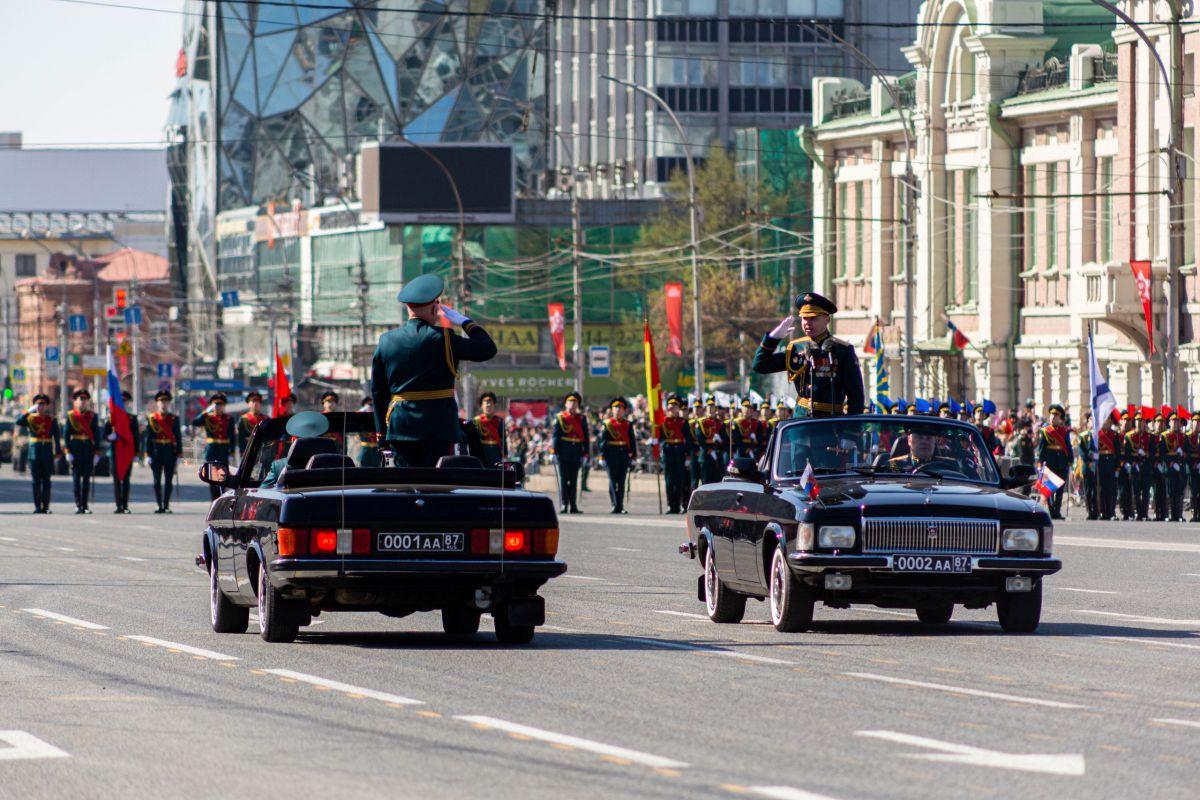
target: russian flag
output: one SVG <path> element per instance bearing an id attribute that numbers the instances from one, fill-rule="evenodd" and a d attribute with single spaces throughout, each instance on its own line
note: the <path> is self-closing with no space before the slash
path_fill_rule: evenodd
<path id="1" fill-rule="evenodd" d="M 811 462 L 809 462 L 801 477 L 801 484 L 803 492 L 811 499 L 817 499 L 820 491 Z"/>
<path id="2" fill-rule="evenodd" d="M 1048 499 L 1056 492 L 1062 488 L 1065 481 L 1048 468 L 1044 466 L 1040 470 L 1039 477 L 1032 487 Z"/>
<path id="3" fill-rule="evenodd" d="M 114 460 L 113 468 L 117 477 L 122 481 L 128 476 L 136 450 L 129 416 L 124 405 L 120 384 L 115 371 L 111 347 L 106 348 L 107 369 L 107 386 L 109 398 L 109 412 L 110 422 L 117 438 L 113 444 Z"/>

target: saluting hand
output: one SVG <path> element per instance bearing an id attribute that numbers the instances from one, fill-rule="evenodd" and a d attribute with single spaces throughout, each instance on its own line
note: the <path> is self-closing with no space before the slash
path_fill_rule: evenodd
<path id="1" fill-rule="evenodd" d="M 440 307 L 443 314 L 452 324 L 461 326 L 470 319 L 469 317 L 443 304 Z"/>
<path id="2" fill-rule="evenodd" d="M 794 326 L 794 318 L 790 315 L 782 320 L 769 334 L 771 338 L 779 339 L 783 338 Z"/>

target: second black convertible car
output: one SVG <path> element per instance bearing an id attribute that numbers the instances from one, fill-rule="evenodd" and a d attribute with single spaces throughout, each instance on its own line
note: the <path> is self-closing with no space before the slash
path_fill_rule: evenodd
<path id="1" fill-rule="evenodd" d="M 236 474 L 219 464 L 204 464 L 200 477 L 226 490 L 211 506 L 198 560 L 209 572 L 212 626 L 219 633 L 246 632 L 250 608 L 257 606 L 262 635 L 267 641 L 292 641 L 312 617 L 326 611 L 376 611 L 399 618 L 418 611 L 439 611 L 446 633 L 475 634 L 485 612 L 494 618 L 496 638 L 505 643 L 526 643 L 544 621 L 544 602 L 538 588 L 567 569 L 556 557 L 559 531 L 551 499 L 520 489 L 520 473 L 510 469 L 486 469 L 472 456 L 445 456 L 436 469 L 363 468 L 344 455 L 346 440 L 375 432 L 373 416 L 365 413 L 329 413 L 330 433 L 309 439 L 288 437 L 283 419 L 263 421 L 257 428 Z"/>
<path id="2" fill-rule="evenodd" d="M 974 609 L 996 604 L 1000 626 L 1008 632 L 1033 632 L 1040 622 L 1043 576 L 1058 572 L 1062 562 L 1052 557 L 1053 526 L 1045 509 L 1014 491 L 1033 481 L 1033 468 L 1019 465 L 1003 478 L 977 429 L 966 423 L 930 417 L 858 416 L 788 421 L 779 425 L 761 462 L 735 457 L 723 482 L 703 485 L 693 493 L 688 510 L 689 540 L 680 551 L 703 562 L 697 593 L 714 622 L 740 622 L 748 598 L 767 599 L 773 624 L 780 631 L 801 631 L 811 626 L 816 602 L 840 609 L 856 604 L 915 609 L 921 623 L 942 624 L 950 621 L 955 604 Z"/>

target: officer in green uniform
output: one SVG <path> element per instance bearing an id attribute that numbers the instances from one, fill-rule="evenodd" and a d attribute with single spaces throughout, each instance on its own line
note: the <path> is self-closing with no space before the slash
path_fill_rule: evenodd
<path id="1" fill-rule="evenodd" d="M 558 473 L 560 496 L 560 513 L 580 513 L 577 503 L 578 478 L 581 465 L 589 450 L 590 440 L 587 419 L 581 412 L 582 397 L 578 392 L 572 391 L 563 397 L 563 410 L 554 417 L 552 440 Z"/>
<path id="2" fill-rule="evenodd" d="M 100 431 L 96 415 L 90 408 L 90 392 L 80 388 L 73 393 L 73 408 L 68 411 L 66 418 L 67 459 L 70 464 L 77 515 L 91 513 L 88 506 L 94 467 L 99 458 Z"/>
<path id="3" fill-rule="evenodd" d="M 121 480 L 118 475 L 116 453 L 118 436 L 111 420 L 105 421 L 103 434 L 105 439 L 109 444 L 109 458 L 114 488 L 115 509 L 114 513 L 121 514 L 127 514 L 132 513 L 128 507 L 132 475 L 132 466 L 126 474 L 125 479 Z M 141 450 L 141 441 L 137 417 L 129 413 L 129 422 L 134 450 L 133 459 L 137 458 Z M 126 409 L 131 409 L 132 395 L 127 391 L 122 391 L 122 396 Z"/>
<path id="4" fill-rule="evenodd" d="M 156 513 L 171 513 L 170 504 L 178 459 L 183 455 L 181 426 L 179 418 L 168 410 L 172 399 L 171 392 L 161 391 L 155 395 L 155 410 L 147 415 L 147 423 L 144 434 L 143 450 L 146 454 L 147 463 L 151 467 L 157 504 Z"/>
<path id="5" fill-rule="evenodd" d="M 460 361 L 485 362 L 497 354 L 496 345 L 484 329 L 464 315 L 443 305 L 440 311 L 453 324 L 462 326 L 465 337 L 459 336 L 439 324 L 439 299 L 444 289 L 442 277 L 427 273 L 408 283 L 398 295 L 398 300 L 407 306 L 409 318 L 405 325 L 382 334 L 373 358 L 371 388 L 377 429 L 394 452 L 396 465 L 408 467 L 433 467 L 441 456 L 453 454 L 455 443 L 462 441 L 462 431 L 455 394 L 455 382 Z"/>
<path id="6" fill-rule="evenodd" d="M 359 434 L 360 442 L 359 467 L 379 467 L 383 466 L 382 456 L 380 448 L 380 434 L 376 432 L 364 432 Z M 373 414 L 373 405 L 371 397 L 363 397 L 359 412 Z"/>
<path id="7" fill-rule="evenodd" d="M 224 411 L 227 401 L 226 394 L 217 391 L 210 399 L 209 406 L 191 421 L 190 426 L 203 428 L 206 444 L 204 452 L 204 461 L 221 464 L 228 471 L 233 430 L 233 419 Z M 219 485 L 209 484 L 211 499 L 215 500 L 220 494 L 222 490 Z"/>
<path id="8" fill-rule="evenodd" d="M 27 433 L 28 441 L 28 462 L 33 485 L 34 513 L 50 513 L 51 483 L 55 459 L 62 453 L 60 427 L 57 419 L 49 412 L 50 398 L 44 394 L 37 394 L 29 411 L 17 419 L 16 425 Z"/>
<path id="9" fill-rule="evenodd" d="M 624 503 L 627 476 L 630 464 L 637 458 L 637 448 L 635 435 L 631 423 L 625 418 L 629 408 L 627 400 L 617 397 L 611 403 L 611 416 L 604 420 L 598 438 L 602 455 L 606 464 L 609 478 L 609 491 L 613 514 L 625 514 Z"/>
<path id="10" fill-rule="evenodd" d="M 831 336 L 828 330 L 831 315 L 837 312 L 836 305 L 818 293 L 809 292 L 797 297 L 796 306 L 804 336 L 789 340 L 782 351 L 776 352 L 782 340 L 789 335 L 794 325 L 793 316 L 787 317 L 763 338 L 753 360 L 753 369 L 761 375 L 786 371 L 798 394 L 796 416 L 824 417 L 863 414 L 865 393 L 857 356 L 853 345 Z"/>

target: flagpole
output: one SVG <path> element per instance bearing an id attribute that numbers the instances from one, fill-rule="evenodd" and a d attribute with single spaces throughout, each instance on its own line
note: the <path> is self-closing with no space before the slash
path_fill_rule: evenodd
<path id="1" fill-rule="evenodd" d="M 1093 474 L 1094 472 L 1096 506 L 1097 518 L 1103 518 L 1103 505 L 1101 499 L 1101 485 L 1099 473 L 1099 447 L 1101 427 L 1101 421 L 1098 416 L 1099 409 L 1096 405 L 1097 395 L 1097 388 L 1093 380 L 1099 377 L 1098 362 L 1096 366 L 1096 375 L 1092 376 L 1091 364 L 1095 362 L 1094 341 L 1094 321 L 1088 320 L 1089 353 L 1089 382 L 1091 386 L 1091 396 L 1093 435 L 1093 445 L 1095 456 Z"/>

